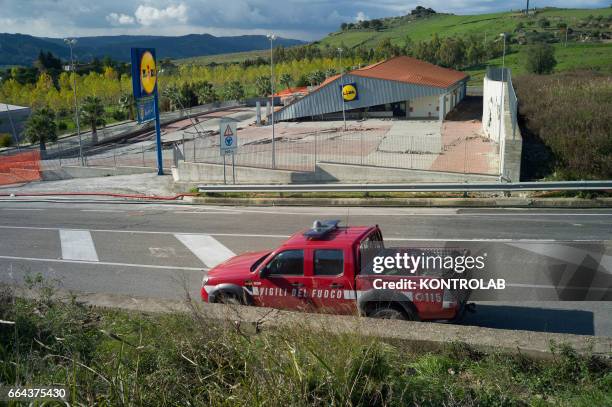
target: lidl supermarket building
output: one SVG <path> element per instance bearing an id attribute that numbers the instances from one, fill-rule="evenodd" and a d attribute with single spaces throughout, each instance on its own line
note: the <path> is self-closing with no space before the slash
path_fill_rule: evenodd
<path id="1" fill-rule="evenodd" d="M 313 91 L 285 106 L 274 114 L 274 121 L 337 119 L 342 117 L 343 107 L 347 118 L 356 119 L 367 117 L 390 117 L 412 119 L 441 119 L 465 97 L 467 83 L 469 76 L 461 72 L 441 67 L 408 56 L 399 56 L 385 61 L 329 78 Z"/>

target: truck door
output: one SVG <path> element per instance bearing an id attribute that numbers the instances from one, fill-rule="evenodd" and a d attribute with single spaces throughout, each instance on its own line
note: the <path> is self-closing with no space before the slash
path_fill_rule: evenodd
<path id="1" fill-rule="evenodd" d="M 253 287 L 254 299 L 258 305 L 286 309 L 300 309 L 307 310 L 313 308 L 312 303 L 308 295 L 311 277 L 305 277 L 305 261 L 304 250 L 298 249 L 289 249 L 277 253 L 263 268 L 267 276 L 259 279 L 258 284 Z"/>
<path id="2" fill-rule="evenodd" d="M 312 300 L 318 312 L 341 314 L 352 314 L 356 312 L 356 301 L 354 287 L 354 266 L 350 249 L 346 250 L 340 249 L 313 249 L 308 252 L 312 257 L 312 291 L 311 289 Z"/>

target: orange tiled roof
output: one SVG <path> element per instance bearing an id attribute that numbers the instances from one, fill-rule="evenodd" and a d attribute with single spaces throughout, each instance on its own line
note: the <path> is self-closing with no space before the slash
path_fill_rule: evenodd
<path id="1" fill-rule="evenodd" d="M 445 68 L 420 60 L 406 56 L 398 56 L 391 59 L 367 66 L 350 72 L 350 74 L 358 76 L 404 82 L 414 84 L 446 88 L 467 77 L 467 74 L 451 69 Z"/>
<path id="2" fill-rule="evenodd" d="M 304 86 L 306 87 L 295 87 L 291 88 L 291 87 L 285 89 L 274 94 L 274 96 L 289 96 L 298 93 L 304 93 L 304 94 L 308 93 L 308 87 Z"/>

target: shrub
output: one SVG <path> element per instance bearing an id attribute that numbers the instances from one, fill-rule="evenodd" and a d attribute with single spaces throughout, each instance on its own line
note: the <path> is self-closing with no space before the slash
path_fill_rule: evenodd
<path id="1" fill-rule="evenodd" d="M 588 71 L 580 71 L 545 76 L 539 75 L 527 75 L 515 78 L 514 82 L 519 103 L 519 115 L 527 136 L 533 135 L 549 148 L 553 155 L 554 167 L 559 177 L 565 179 L 612 179 L 612 98 L 612 83 L 611 76 Z M 541 167 L 547 163 L 533 163 Z"/>
<path id="2" fill-rule="evenodd" d="M 531 73 L 542 74 L 546 74 L 552 72 L 557 62 L 554 56 L 554 48 L 550 44 L 544 43 L 539 43 L 530 46 L 527 48 L 526 67 L 527 71 Z"/>
<path id="3" fill-rule="evenodd" d="M 2 133 L 0 133 L 0 147 L 9 147 L 12 143 L 13 142 L 12 138 L 10 134 Z"/>

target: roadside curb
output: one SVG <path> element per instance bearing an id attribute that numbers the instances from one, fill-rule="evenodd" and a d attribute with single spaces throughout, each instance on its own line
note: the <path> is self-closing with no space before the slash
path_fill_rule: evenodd
<path id="1" fill-rule="evenodd" d="M 235 198 L 213 197 L 185 197 L 183 201 L 195 204 L 212 205 L 266 206 L 335 206 L 386 207 L 462 207 L 466 208 L 477 207 L 508 208 L 579 208 L 583 209 L 594 208 L 612 208 L 612 198 L 581 199 L 577 198 L 452 198 L 279 198 Z"/>
<path id="2" fill-rule="evenodd" d="M 209 318 L 227 323 L 247 334 L 254 334 L 267 330 L 284 329 L 290 326 L 302 326 L 316 330 L 324 330 L 338 334 L 359 334 L 386 342 L 405 350 L 423 352 L 440 350 L 457 343 L 464 344 L 478 351 L 489 352 L 518 353 L 540 359 L 552 359 L 551 345 L 567 344 L 578 351 L 601 355 L 608 358 L 612 357 L 612 337 L 606 337 L 486 328 L 473 326 L 425 322 L 385 320 L 358 317 L 283 311 L 267 308 L 203 303 L 196 301 L 143 298 L 115 294 L 83 293 L 74 295 L 77 301 L 93 307 L 115 309 L 137 312 L 159 313 L 198 312 Z M 24 298 L 35 298 L 37 293 L 20 288 L 15 294 Z M 67 300 L 72 296 L 65 292 L 58 292 L 58 299 Z"/>

